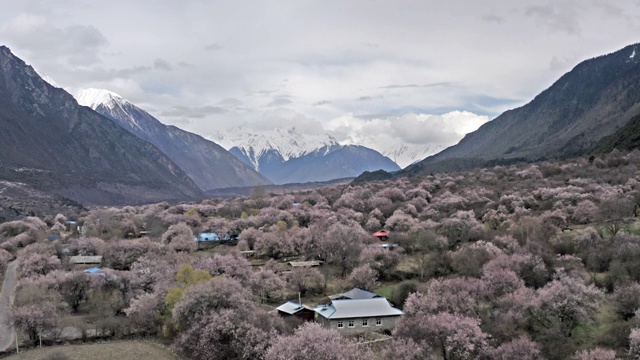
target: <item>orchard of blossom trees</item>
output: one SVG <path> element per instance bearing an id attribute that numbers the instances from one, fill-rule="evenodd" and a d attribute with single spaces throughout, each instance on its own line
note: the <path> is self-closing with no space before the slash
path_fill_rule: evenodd
<path id="1" fill-rule="evenodd" d="M 172 205 L 163 203 L 134 207 L 96 209 L 82 214 L 60 214 L 43 219 L 31 217 L 0 224 L 0 268 L 3 274 L 9 261 L 18 260 L 18 283 L 12 312 L 14 323 L 26 343 L 53 343 L 66 318 L 82 318 L 86 337 L 152 336 L 170 344 L 182 356 L 195 359 L 640 359 L 640 182 L 640 152 L 622 153 L 615 151 L 606 156 L 495 167 L 460 173 L 404 178 L 291 193 L 267 195 L 257 191 L 251 196 Z M 306 305 L 326 304 L 328 295 L 340 293 L 355 286 L 380 293 L 405 312 L 386 341 L 365 342 L 362 338 L 341 336 L 336 330 L 277 316 L 272 310 L 283 302 L 301 297 Z M 237 244 L 200 248 L 193 238 L 202 231 L 238 236 Z M 75 255 L 102 256 L 99 273 L 87 273 L 69 261 Z M 313 268 L 290 268 L 288 261 L 316 260 L 323 265 Z M 389 230 L 389 239 L 383 242 L 371 235 L 381 229 Z M 87 230 L 81 234 L 67 224 L 72 219 Z M 57 241 L 46 240 L 50 234 L 60 235 Z"/>

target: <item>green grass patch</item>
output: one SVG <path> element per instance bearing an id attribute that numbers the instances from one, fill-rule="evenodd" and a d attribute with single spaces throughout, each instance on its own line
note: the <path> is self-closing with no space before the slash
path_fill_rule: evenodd
<path id="1" fill-rule="evenodd" d="M 375 293 L 382 296 L 387 298 L 391 298 L 393 292 L 394 284 L 383 284 L 375 290 Z"/>
<path id="2" fill-rule="evenodd" d="M 594 317 L 594 322 L 581 325 L 575 328 L 572 333 L 571 340 L 577 349 L 590 349 L 596 347 L 605 347 L 620 351 L 617 347 L 619 346 L 617 339 L 612 338 L 615 332 L 614 327 L 619 326 L 621 322 L 616 314 L 613 306 L 608 300 L 602 303 Z"/>

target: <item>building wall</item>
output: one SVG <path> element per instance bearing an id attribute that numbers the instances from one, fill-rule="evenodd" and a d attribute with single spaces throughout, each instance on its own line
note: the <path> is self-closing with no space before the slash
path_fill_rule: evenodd
<path id="1" fill-rule="evenodd" d="M 346 335 L 357 334 L 372 331 L 392 330 L 395 326 L 400 317 L 401 316 L 376 317 L 345 319 L 327 319 L 321 316 L 317 316 L 315 321 L 326 327 L 338 330 L 341 334 Z M 363 326 L 363 320 L 366 320 L 368 326 Z M 350 321 L 353 321 L 353 327 L 350 327 Z M 342 322 L 342 328 L 338 327 L 340 322 Z M 381 324 L 377 325 L 377 320 L 379 320 Z"/>

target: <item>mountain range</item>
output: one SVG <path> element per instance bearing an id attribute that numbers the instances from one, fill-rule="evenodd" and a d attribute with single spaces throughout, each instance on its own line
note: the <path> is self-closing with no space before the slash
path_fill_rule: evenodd
<path id="1" fill-rule="evenodd" d="M 386 171 L 397 171 L 401 168 L 389 158 L 372 149 L 356 145 L 342 145 L 334 138 L 328 134 L 309 135 L 300 133 L 293 128 L 258 132 L 253 131 L 246 126 L 240 126 L 224 132 L 217 132 L 211 137 L 214 141 L 229 149 L 230 152 L 277 184 L 319 181 L 351 177 L 355 177 L 365 171 L 372 171 L 382 169 Z"/>
<path id="2" fill-rule="evenodd" d="M 261 167 L 261 162 L 268 162 L 273 157 L 282 157 L 282 161 L 287 161 L 294 158 L 303 156 L 324 147 L 333 147 L 341 143 L 328 133 L 312 135 L 302 134 L 293 127 L 286 129 L 274 129 L 270 131 L 257 132 L 246 125 L 242 125 L 227 130 L 223 132 L 219 131 L 211 135 L 210 139 L 219 144 L 253 166 L 258 171 Z M 444 150 L 445 146 L 426 144 L 413 144 L 398 142 L 376 144 L 375 151 L 388 158 L 402 168 L 420 161 L 429 156 Z"/>
<path id="3" fill-rule="evenodd" d="M 103 90 L 89 89 L 76 92 L 77 99 L 51 81 L 43 79 L 33 68 L 17 57 L 3 45 L 0 49 L 0 169 L 2 217 L 7 218 L 35 213 L 43 209 L 62 209 L 87 205 L 112 205 L 135 204 L 162 201 L 181 201 L 202 198 L 209 192 L 224 188 L 239 188 L 272 184 L 269 179 L 254 169 L 255 164 L 235 148 L 236 156 L 212 141 L 172 126 L 164 125 L 150 114 L 114 93 Z M 278 148 L 287 159 L 280 159 L 279 167 L 265 165 L 271 151 L 255 159 L 263 164 L 262 168 L 279 183 L 311 181 L 315 182 L 355 176 L 367 169 L 399 170 L 397 165 L 373 150 L 358 146 L 343 146 L 331 139 L 325 143 L 307 144 L 304 150 Z M 305 141 L 298 136 L 299 145 Z"/>
<path id="4" fill-rule="evenodd" d="M 87 90 L 76 94 L 78 102 L 72 95 L 42 79 L 33 68 L 17 57 L 6 46 L 0 46 L 0 211 L 0 218 L 9 218 L 37 213 L 39 209 L 79 208 L 84 205 L 116 205 L 199 199 L 223 188 L 243 189 L 258 185 L 319 181 L 351 177 L 367 171 L 367 178 L 388 178 L 380 169 L 393 172 L 400 168 L 391 159 L 377 151 L 359 145 L 342 145 L 328 134 L 302 135 L 293 128 L 256 132 L 246 127 L 239 127 L 223 134 L 214 134 L 211 140 L 162 123 L 148 113 L 114 93 L 102 90 Z M 505 112 L 464 137 L 459 143 L 397 172 L 395 176 L 418 175 L 515 162 L 588 155 L 611 151 L 615 148 L 629 150 L 638 147 L 640 136 L 640 44 L 634 44 L 615 52 L 582 62 L 525 105 Z M 406 162 L 418 154 L 436 150 L 386 144 L 383 153 Z"/>
<path id="5" fill-rule="evenodd" d="M 640 113 L 640 44 L 633 44 L 613 53 L 583 61 L 524 106 L 503 113 L 495 119 L 484 124 L 477 130 L 468 134 L 458 143 L 402 171 L 399 175 L 418 175 L 446 171 L 456 171 L 493 164 L 579 156 L 588 153 L 603 137 L 611 135 Z"/>
<path id="6" fill-rule="evenodd" d="M 230 187 L 239 187 L 271 184 L 269 180 L 228 152 L 217 144 L 200 136 L 175 127 L 163 124 L 153 116 L 116 94 L 107 90 L 97 89 L 80 89 L 74 94 L 79 104 L 87 106 L 110 119 L 124 129 L 144 140 L 154 145 L 181 168 L 196 184 L 202 191 Z"/>
<path id="7" fill-rule="evenodd" d="M 215 142 L 173 126 L 165 125 L 147 112 L 111 91 L 100 89 L 81 89 L 73 93 L 79 104 L 89 107 L 113 121 L 130 132 L 156 146 L 190 176 L 201 189 L 205 191 L 229 187 L 244 187 L 257 185 L 314 182 L 357 176 L 365 171 L 382 169 L 388 171 L 401 170 L 394 162 L 375 151 L 361 146 L 349 145 L 341 145 L 329 135 L 303 135 L 293 130 L 275 129 L 268 132 L 256 133 L 245 127 L 234 128 L 226 136 L 219 132 L 212 137 Z M 218 143 L 235 144 L 226 151 Z"/>

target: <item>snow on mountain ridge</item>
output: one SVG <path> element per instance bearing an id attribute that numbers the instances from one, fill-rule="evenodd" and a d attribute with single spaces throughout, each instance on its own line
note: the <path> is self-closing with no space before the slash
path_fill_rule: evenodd
<path id="1" fill-rule="evenodd" d="M 436 144 L 431 144 L 423 145 L 413 144 L 396 143 L 392 144 L 383 145 L 373 148 L 378 151 L 383 155 L 388 157 L 395 162 L 401 167 L 403 168 L 420 161 L 445 149 L 447 146 Z"/>
<path id="2" fill-rule="evenodd" d="M 251 129 L 246 124 L 223 132 L 218 131 L 209 138 L 229 150 L 236 147 L 249 158 L 255 169 L 259 169 L 259 160 L 270 151 L 275 151 L 281 155 L 285 161 L 305 155 L 323 149 L 328 153 L 333 148 L 344 145 L 363 145 L 375 150 L 397 163 L 401 168 L 419 161 L 444 149 L 447 146 L 436 144 L 428 144 L 424 145 L 393 142 L 386 143 L 376 142 L 369 138 L 364 144 L 356 143 L 341 143 L 328 133 L 317 135 L 300 134 L 294 129 L 276 129 L 269 131 L 257 132 Z"/>
<path id="3" fill-rule="evenodd" d="M 34 71 L 45 81 L 54 87 L 59 88 L 61 88 L 57 82 L 52 78 L 37 69 L 33 68 Z"/>
<path id="4" fill-rule="evenodd" d="M 255 131 L 248 125 L 243 125 L 223 131 L 219 131 L 207 137 L 227 150 L 236 147 L 247 156 L 255 170 L 259 170 L 260 159 L 270 152 L 277 152 L 285 161 L 303 156 L 322 149 L 327 153 L 338 147 L 352 143 L 346 143 L 342 144 L 334 137 L 328 133 L 318 134 L 302 134 L 293 127 L 286 129 L 275 129 L 267 131 Z M 446 146 L 438 145 L 421 145 L 392 142 L 387 143 L 368 139 L 364 143 L 352 144 L 367 146 L 374 149 L 395 162 L 402 168 L 443 150 Z M 71 92 L 80 105 L 88 106 L 95 110 L 100 104 L 112 110 L 117 108 L 126 114 L 132 124 L 137 127 L 141 127 L 134 116 L 129 113 L 129 106 L 133 106 L 130 102 L 114 92 L 102 89 L 88 88 Z"/>
<path id="5" fill-rule="evenodd" d="M 119 95 L 106 89 L 86 88 L 88 89 L 81 88 L 72 93 L 80 105 L 87 106 L 95 110 L 100 105 L 106 106 L 110 109 L 112 109 L 119 104 L 131 103 Z"/>
<path id="6" fill-rule="evenodd" d="M 234 147 L 236 147 L 248 153 L 252 151 L 257 160 L 268 151 L 272 149 L 276 151 L 282 156 L 285 161 L 305 155 L 325 146 L 335 146 L 340 144 L 335 138 L 328 134 L 311 135 L 298 133 L 295 129 L 276 129 L 269 131 L 257 132 L 251 131 L 246 125 L 230 129 L 225 132 L 217 132 L 210 138 L 228 150 Z"/>
<path id="7" fill-rule="evenodd" d="M 129 108 L 135 107 L 132 103 L 115 93 L 105 89 L 87 88 L 88 89 L 81 88 L 71 92 L 71 93 L 80 105 L 87 106 L 95 110 L 101 105 L 106 107 L 111 110 L 118 108 L 125 114 L 131 123 L 140 129 L 140 125 L 133 114 L 130 113 Z"/>

